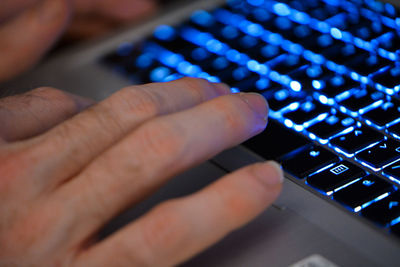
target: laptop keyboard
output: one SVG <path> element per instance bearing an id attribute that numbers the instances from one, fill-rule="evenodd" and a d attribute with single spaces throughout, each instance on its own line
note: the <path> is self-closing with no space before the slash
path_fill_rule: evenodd
<path id="1" fill-rule="evenodd" d="M 228 0 L 225 4 L 213 10 L 199 10 L 193 13 L 189 19 L 176 26 L 160 25 L 151 36 L 139 43 L 123 43 L 116 49 L 102 58 L 102 62 L 116 72 L 135 82 L 162 82 L 174 80 L 186 76 L 203 78 L 213 82 L 224 82 L 232 86 L 232 92 L 259 92 L 268 100 L 270 108 L 270 121 L 266 131 L 245 143 L 244 146 L 265 158 L 280 161 L 285 171 L 297 182 L 326 199 L 371 222 L 385 231 L 400 236 L 400 34 L 400 11 L 391 5 L 374 0 L 246 0 Z"/>

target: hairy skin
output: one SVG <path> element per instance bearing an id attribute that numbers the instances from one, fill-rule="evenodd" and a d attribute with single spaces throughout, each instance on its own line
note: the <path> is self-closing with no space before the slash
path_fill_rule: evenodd
<path id="1" fill-rule="evenodd" d="M 282 184 L 282 172 L 277 164 L 272 162 L 260 163 L 249 166 L 227 175 L 198 192 L 182 198 L 169 200 L 156 206 L 149 212 L 100 242 L 96 240 L 96 233 L 111 219 L 125 209 L 139 202 L 150 195 L 172 177 L 230 147 L 234 146 L 264 130 L 267 123 L 267 104 L 262 96 L 255 94 L 231 94 L 227 85 L 210 83 L 205 80 L 186 78 L 174 82 L 130 87 L 121 90 L 102 102 L 98 103 L 51 88 L 40 88 L 26 94 L 0 99 L 0 123 L 6 126 L 0 132 L 0 203 L 0 266 L 172 266 L 183 262 L 216 242 L 235 229 L 247 223 L 272 203 L 279 194 Z"/>

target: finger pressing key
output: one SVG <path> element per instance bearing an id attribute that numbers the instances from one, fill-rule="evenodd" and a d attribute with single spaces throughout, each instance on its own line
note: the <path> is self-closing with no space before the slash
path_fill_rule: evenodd
<path id="1" fill-rule="evenodd" d="M 144 198 L 174 175 L 217 154 L 230 147 L 237 145 L 265 129 L 266 125 L 267 107 L 265 99 L 261 95 L 253 94 L 242 94 L 222 96 L 206 102 L 188 110 L 151 120 L 126 137 L 95 160 L 78 176 L 73 180 L 61 187 L 56 194 L 57 202 L 65 200 L 70 211 L 64 213 L 77 219 L 76 228 L 75 238 L 81 237 L 88 233 L 93 233 L 106 222 L 122 210 Z M 80 194 L 73 194 L 79 190 Z M 87 204 L 82 207 L 81 203 Z"/>

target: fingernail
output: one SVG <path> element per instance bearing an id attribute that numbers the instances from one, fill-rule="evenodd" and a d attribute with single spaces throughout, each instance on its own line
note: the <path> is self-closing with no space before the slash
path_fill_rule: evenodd
<path id="1" fill-rule="evenodd" d="M 250 107 L 256 114 L 266 122 L 268 118 L 268 104 L 266 100 L 262 95 L 255 93 L 239 93 L 239 95 Z"/>
<path id="2" fill-rule="evenodd" d="M 282 169 L 282 168 L 277 162 L 273 161 L 268 161 L 263 164 L 260 164 L 258 168 L 255 169 L 255 173 L 259 179 L 260 178 L 265 184 L 270 185 L 275 185 L 282 184 L 284 180 L 284 175 Z"/>
<path id="3" fill-rule="evenodd" d="M 227 84 L 221 83 L 215 83 L 213 84 L 217 91 L 219 95 L 227 95 L 232 93 L 230 88 Z"/>

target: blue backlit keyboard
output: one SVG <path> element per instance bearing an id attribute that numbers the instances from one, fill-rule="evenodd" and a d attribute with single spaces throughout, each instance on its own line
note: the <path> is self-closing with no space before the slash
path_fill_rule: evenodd
<path id="1" fill-rule="evenodd" d="M 266 159 L 273 159 L 280 162 L 288 176 L 323 198 L 336 203 L 355 215 L 368 220 L 388 233 L 393 233 L 400 236 L 400 17 L 400 11 L 391 5 L 373 0 L 230 0 L 214 10 L 197 10 L 183 23 L 173 26 L 159 25 L 152 35 L 138 43 L 124 43 L 103 58 L 102 62 L 118 73 L 136 82 L 166 82 L 186 76 L 203 78 L 213 82 L 225 82 L 231 86 L 233 92 L 260 92 L 270 103 L 270 121 L 266 131 L 243 145 Z"/>

